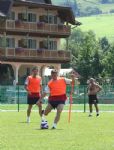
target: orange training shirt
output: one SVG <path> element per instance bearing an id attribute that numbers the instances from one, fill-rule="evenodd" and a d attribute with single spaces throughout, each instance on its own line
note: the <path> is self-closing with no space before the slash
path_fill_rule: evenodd
<path id="1" fill-rule="evenodd" d="M 41 78 L 42 77 L 38 76 L 35 78 L 31 76 L 28 77 L 28 82 L 27 89 L 32 93 L 40 93 L 40 88 Z"/>
<path id="2" fill-rule="evenodd" d="M 66 94 L 66 83 L 64 78 L 57 78 L 57 80 L 53 80 L 49 81 L 48 86 L 50 90 L 50 96 L 57 96 Z"/>

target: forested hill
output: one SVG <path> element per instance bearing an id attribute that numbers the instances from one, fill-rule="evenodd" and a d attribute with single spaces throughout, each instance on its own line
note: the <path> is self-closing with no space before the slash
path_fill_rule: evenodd
<path id="1" fill-rule="evenodd" d="M 76 16 L 80 17 L 85 16 L 97 15 L 101 14 L 114 13 L 114 0 L 52 0 L 52 3 L 56 5 L 68 5 L 72 6 L 73 9 L 76 15 Z"/>
<path id="2" fill-rule="evenodd" d="M 101 37 L 107 37 L 112 43 L 114 40 L 114 25 L 113 27 L 114 21 L 114 0 L 77 0 L 78 10 L 79 12 L 77 20 L 81 22 L 82 24 L 83 25 L 79 27 L 84 31 L 86 31 L 90 30 L 94 31 L 94 32 L 98 38 Z"/>
<path id="3" fill-rule="evenodd" d="M 114 13 L 114 0 L 76 0 L 77 5 L 77 9 L 78 8 L 76 12 L 77 12 L 77 15 L 81 17 L 82 16 L 88 16 L 101 14 Z"/>
<path id="4" fill-rule="evenodd" d="M 74 10 L 74 11 L 76 14 L 76 20 L 80 21 L 83 24 L 79 27 L 82 31 L 86 31 L 91 30 L 95 33 L 97 38 L 107 37 L 109 41 L 110 40 L 112 43 L 114 40 L 114 6 L 114 0 L 52 0 L 52 3 L 56 5 L 68 5 L 70 4 Z"/>

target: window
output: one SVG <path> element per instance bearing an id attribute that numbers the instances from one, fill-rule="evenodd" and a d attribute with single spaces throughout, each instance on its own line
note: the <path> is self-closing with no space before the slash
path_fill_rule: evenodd
<path id="1" fill-rule="evenodd" d="M 57 18 L 58 20 L 57 16 L 54 16 L 54 24 L 57 24 Z"/>
<path id="2" fill-rule="evenodd" d="M 27 13 L 19 13 L 18 15 L 18 19 L 23 21 L 27 21 Z"/>
<path id="3" fill-rule="evenodd" d="M 39 42 L 40 48 L 47 49 L 48 49 L 48 44 L 47 40 L 43 40 L 45 41 L 41 41 L 40 44 Z"/>
<path id="4" fill-rule="evenodd" d="M 20 39 L 18 42 L 18 47 L 27 48 L 27 40 L 25 39 Z"/>
<path id="5" fill-rule="evenodd" d="M 36 40 L 30 39 L 22 39 L 18 41 L 18 47 L 26 48 L 35 49 L 36 49 Z"/>
<path id="6" fill-rule="evenodd" d="M 42 22 L 53 24 L 57 24 L 57 16 L 49 15 L 48 16 L 44 15 L 42 17 L 41 15 L 39 19 L 41 23 Z"/>
<path id="7" fill-rule="evenodd" d="M 0 39 L 0 47 L 3 47 L 3 41 L 1 36 Z"/>
<path id="8" fill-rule="evenodd" d="M 30 13 L 26 14 L 28 13 L 19 13 L 18 15 L 18 19 L 24 21 L 32 22 L 36 22 L 36 14 Z"/>
<path id="9" fill-rule="evenodd" d="M 57 16 L 49 15 L 48 18 L 49 18 L 48 23 L 53 24 L 57 24 Z"/>
<path id="10" fill-rule="evenodd" d="M 42 48 L 50 50 L 57 50 L 57 41 L 49 41 L 48 43 L 48 40 L 43 40 L 45 41 L 41 41 L 40 44 L 40 48 Z"/>
<path id="11" fill-rule="evenodd" d="M 28 48 L 35 49 L 36 49 L 36 40 L 32 39 L 28 39 Z"/>
<path id="12" fill-rule="evenodd" d="M 15 39 L 13 38 L 6 38 L 6 47 L 11 48 L 15 48 Z"/>
<path id="13" fill-rule="evenodd" d="M 15 12 L 10 12 L 8 18 L 10 20 L 15 20 Z"/>
<path id="14" fill-rule="evenodd" d="M 39 17 L 39 21 L 42 22 L 48 23 L 48 17 L 45 15 Z"/>
<path id="15" fill-rule="evenodd" d="M 57 50 L 57 42 L 55 41 L 49 41 L 48 49 L 53 50 Z"/>
<path id="16" fill-rule="evenodd" d="M 28 13 L 28 22 L 36 22 L 36 14 L 30 13 Z"/>

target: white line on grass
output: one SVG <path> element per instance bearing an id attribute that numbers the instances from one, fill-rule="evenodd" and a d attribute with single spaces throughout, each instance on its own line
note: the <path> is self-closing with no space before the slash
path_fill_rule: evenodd
<path id="1" fill-rule="evenodd" d="M 0 108 L 0 112 L 17 112 L 18 110 L 1 110 Z M 73 110 L 70 112 L 85 112 L 82 110 Z M 110 112 L 114 113 L 114 111 L 111 111 L 105 110 L 103 111 L 99 111 L 102 112 Z M 21 112 L 26 112 L 26 110 L 19 110 L 20 113 Z M 68 112 L 70 110 L 63 110 L 63 112 Z M 32 110 L 33 112 L 37 112 L 37 110 Z M 56 110 L 52 110 L 52 112 L 56 112 Z M 89 112 L 87 109 L 86 112 Z M 95 112 L 94 110 L 93 112 Z"/>

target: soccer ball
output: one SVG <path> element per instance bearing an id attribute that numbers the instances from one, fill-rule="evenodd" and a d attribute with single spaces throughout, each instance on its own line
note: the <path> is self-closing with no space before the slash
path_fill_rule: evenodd
<path id="1" fill-rule="evenodd" d="M 49 127 L 47 121 L 42 121 L 41 124 L 40 128 L 43 129 L 48 129 Z"/>

